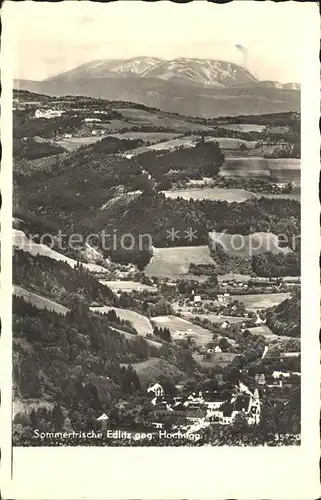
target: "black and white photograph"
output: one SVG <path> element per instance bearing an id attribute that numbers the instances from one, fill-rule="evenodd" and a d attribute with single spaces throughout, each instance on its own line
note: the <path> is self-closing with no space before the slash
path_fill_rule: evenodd
<path id="1" fill-rule="evenodd" d="M 87 2 L 4 2 L 14 22 L 10 31 L 11 71 L 10 107 L 12 128 L 12 189 L 9 213 L 12 236 L 10 269 L 2 259 L 2 287 L 6 285 L 12 306 L 10 437 L 12 452 L 30 449 L 34 455 L 42 450 L 82 453 L 92 447 L 121 458 L 121 453 L 152 453 L 151 449 L 193 453 L 217 450 L 216 461 L 224 450 L 291 451 L 295 458 L 304 444 L 304 428 L 314 429 L 312 412 L 304 418 L 303 385 L 309 378 L 302 366 L 313 368 L 319 329 L 312 308 L 321 301 L 311 276 L 320 276 L 317 268 L 319 235 L 315 245 L 302 224 L 315 224 L 318 207 L 309 174 L 316 172 L 313 117 L 309 121 L 305 67 L 309 67 L 305 38 L 313 7 L 295 2 L 233 2 L 220 6 L 204 0 L 185 3 L 120 1 L 103 4 Z M 312 343 L 306 347 L 307 326 Z"/>
<path id="2" fill-rule="evenodd" d="M 14 69 L 13 106 L 13 444 L 19 446 L 274 446 L 301 445 L 300 407 L 301 364 L 300 293 L 301 282 L 300 177 L 300 52 L 287 56 L 292 37 L 284 39 L 276 54 L 264 32 L 250 44 L 250 32 L 239 38 L 224 30 L 194 40 L 187 29 L 177 43 L 166 46 L 156 30 L 152 45 L 133 41 L 132 46 L 109 42 L 108 33 L 94 37 L 104 21 L 96 16 L 74 17 L 70 8 L 65 23 L 72 40 L 65 42 L 42 33 L 37 19 L 21 27 Z M 124 32 L 132 20 L 124 18 Z M 157 28 L 152 18 L 148 30 Z M 116 18 L 118 6 L 110 5 Z"/>

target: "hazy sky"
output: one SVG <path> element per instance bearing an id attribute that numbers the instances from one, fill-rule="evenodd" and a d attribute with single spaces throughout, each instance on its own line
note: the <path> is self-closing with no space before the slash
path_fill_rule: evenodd
<path id="1" fill-rule="evenodd" d="M 14 77 L 41 80 L 91 60 L 109 58 L 128 58 L 136 56 L 153 56 L 169 59 L 180 57 L 196 57 L 228 60 L 240 64 L 244 63 L 243 55 L 234 45 L 240 44 L 248 48 L 247 68 L 258 78 L 276 80 L 283 82 L 300 81 L 301 63 L 304 56 L 304 38 L 313 16 L 317 15 L 317 6 L 310 3 L 288 2 L 284 3 L 241 1 L 220 5 L 198 0 L 181 6 L 169 1 L 151 2 L 121 0 L 105 4 L 86 2 L 66 1 L 58 3 L 8 2 L 4 4 L 10 25 L 11 41 L 13 49 Z"/>

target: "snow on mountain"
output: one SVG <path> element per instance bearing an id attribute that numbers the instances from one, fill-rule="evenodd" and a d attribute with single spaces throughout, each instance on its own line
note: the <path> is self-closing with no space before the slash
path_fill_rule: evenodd
<path id="1" fill-rule="evenodd" d="M 230 62 L 206 59 L 181 58 L 168 61 L 153 57 L 147 57 L 141 56 L 125 60 L 118 59 L 114 60 L 103 59 L 91 61 L 57 76 L 58 79 L 68 79 L 124 77 L 129 77 L 154 78 L 164 80 L 198 84 L 203 85 L 211 85 L 217 87 L 224 87 L 236 84 L 252 83 L 257 82 L 256 78 L 248 71 L 242 67 Z M 52 77 L 47 80 L 52 80 L 56 77 Z"/>
<path id="2" fill-rule="evenodd" d="M 256 78 L 248 71 L 240 66 L 230 62 L 206 59 L 179 58 L 171 61 L 163 61 L 159 64 L 144 72 L 141 76 L 146 77 L 160 78 L 166 80 L 188 80 L 198 84 L 209 85 L 213 85 L 221 87 L 232 85 L 236 83 L 240 83 L 257 82 Z"/>
<path id="3" fill-rule="evenodd" d="M 117 65 L 112 68 L 113 72 L 121 74 L 126 74 L 141 75 L 145 72 L 158 65 L 162 60 L 157 58 L 151 57 L 138 57 L 123 61 Z"/>

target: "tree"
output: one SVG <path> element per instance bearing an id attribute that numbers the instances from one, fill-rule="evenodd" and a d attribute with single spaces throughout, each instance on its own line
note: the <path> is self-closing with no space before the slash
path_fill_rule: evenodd
<path id="1" fill-rule="evenodd" d="M 171 379 L 165 376 L 162 376 L 160 379 L 160 383 L 162 386 L 164 390 L 165 395 L 169 396 L 173 396 L 177 395 L 178 392 L 176 387 L 175 386 L 175 385 Z"/>
<path id="2" fill-rule="evenodd" d="M 227 339 L 224 337 L 222 337 L 219 342 L 219 347 L 223 350 L 221 351 L 225 352 L 229 350 L 231 346 Z"/>
<path id="3" fill-rule="evenodd" d="M 240 412 L 235 415 L 235 416 L 232 423 L 233 427 L 233 430 L 240 432 L 243 432 L 248 429 L 248 424 L 246 415 L 242 412 Z"/>
<path id="4" fill-rule="evenodd" d="M 38 424 L 38 422 L 36 412 L 34 408 L 33 407 L 30 413 L 30 418 L 33 428 L 37 428 Z"/>
<path id="5" fill-rule="evenodd" d="M 62 410 L 59 403 L 56 403 L 52 411 L 52 416 L 54 428 L 59 431 L 62 429 L 65 418 Z"/>

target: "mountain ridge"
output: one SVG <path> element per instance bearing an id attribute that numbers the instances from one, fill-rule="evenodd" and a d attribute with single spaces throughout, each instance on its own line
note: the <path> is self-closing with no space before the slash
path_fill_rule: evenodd
<path id="1" fill-rule="evenodd" d="M 83 64 L 64 72 L 48 78 L 43 81 L 51 81 L 58 78 L 71 77 L 79 79 L 87 77 L 89 75 L 94 78 L 110 77 L 122 77 L 139 76 L 142 78 L 160 78 L 166 80 L 176 79 L 180 77 L 201 84 L 214 85 L 218 83 L 223 86 L 227 86 L 232 83 L 245 83 L 258 81 L 247 69 L 234 63 L 222 60 L 203 58 L 186 58 L 182 57 L 168 60 L 152 57 L 140 56 L 127 59 L 97 59 Z"/>
<path id="2" fill-rule="evenodd" d="M 16 80 L 14 84 L 16 88 L 53 96 L 70 95 L 80 95 L 111 100 L 118 100 L 139 103 L 165 111 L 170 111 L 189 116 L 199 116 L 208 118 L 227 115 L 232 116 L 244 114 L 259 114 L 294 111 L 300 111 L 300 95 L 297 84 L 281 84 L 272 81 L 260 82 L 245 68 L 234 63 L 209 59 L 181 58 L 166 61 L 158 58 L 139 57 L 125 60 L 115 59 L 111 60 L 101 59 L 89 62 L 43 81 Z"/>

